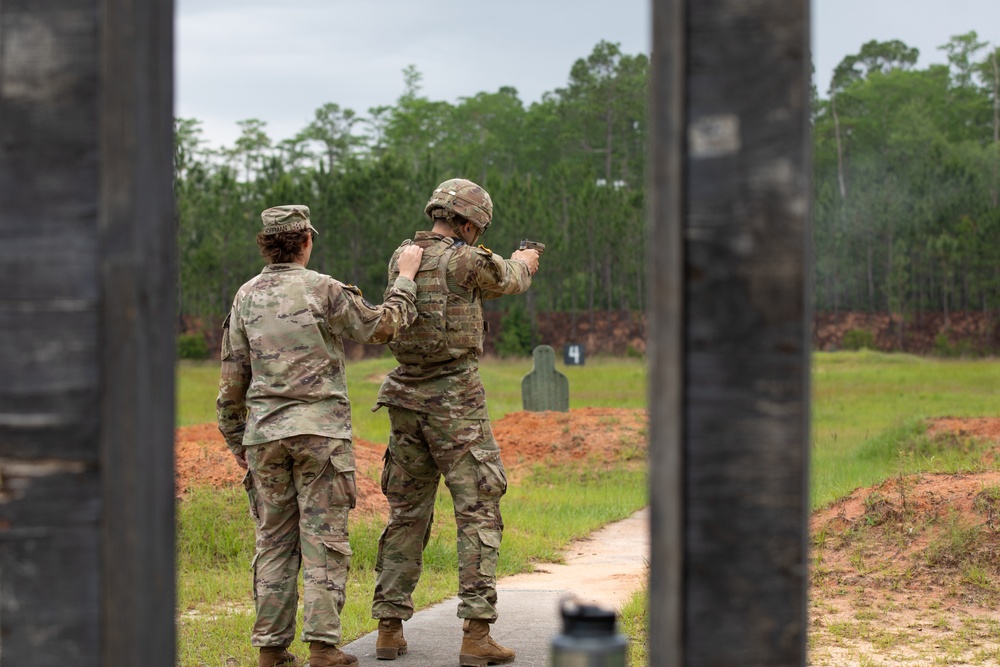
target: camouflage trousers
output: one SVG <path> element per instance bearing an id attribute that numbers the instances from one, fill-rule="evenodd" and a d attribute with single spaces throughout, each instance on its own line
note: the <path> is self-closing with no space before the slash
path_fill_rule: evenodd
<path id="1" fill-rule="evenodd" d="M 506 474 L 488 420 L 465 420 L 434 416 L 390 406 L 391 433 L 385 457 L 381 485 L 390 507 L 388 523 L 380 538 L 376 566 L 377 576 L 372 611 L 373 617 L 409 619 L 413 613 L 412 593 L 421 575 L 422 553 L 430 537 L 436 493 L 442 474 L 453 500 L 457 531 L 457 547 L 459 571 L 459 617 L 494 621 L 497 617 L 496 569 L 503 527 L 499 504 L 507 487 Z"/>
<path id="2" fill-rule="evenodd" d="M 352 553 L 348 539 L 348 512 L 356 502 L 355 461 L 351 441 L 311 435 L 302 435 L 246 447 L 248 472 L 244 480 L 256 529 L 256 548 L 252 566 L 256 618 L 252 633 L 252 645 L 256 647 L 287 647 L 294 639 L 298 598 L 297 582 L 300 564 L 303 570 L 304 590 L 303 640 L 339 644 L 341 639 L 340 613 L 345 602 L 345 587 Z"/>

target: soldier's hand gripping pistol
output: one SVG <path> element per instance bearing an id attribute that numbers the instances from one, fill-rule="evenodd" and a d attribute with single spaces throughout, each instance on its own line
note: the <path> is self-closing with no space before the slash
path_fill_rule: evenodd
<path id="1" fill-rule="evenodd" d="M 527 262 L 529 273 L 533 275 L 538 269 L 538 261 L 545 248 L 545 244 L 528 240 L 529 239 L 522 239 L 518 250 L 512 255 L 512 259 L 517 259 Z M 524 252 L 524 251 L 534 250 L 535 253 Z"/>

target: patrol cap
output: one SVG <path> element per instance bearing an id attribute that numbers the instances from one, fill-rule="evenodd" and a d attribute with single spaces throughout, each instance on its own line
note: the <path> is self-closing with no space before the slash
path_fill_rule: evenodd
<path id="1" fill-rule="evenodd" d="M 307 229 L 318 235 L 319 233 L 310 223 L 310 209 L 304 205 L 284 205 L 268 208 L 261 213 L 263 227 L 262 234 L 271 235 L 283 232 L 299 231 Z"/>

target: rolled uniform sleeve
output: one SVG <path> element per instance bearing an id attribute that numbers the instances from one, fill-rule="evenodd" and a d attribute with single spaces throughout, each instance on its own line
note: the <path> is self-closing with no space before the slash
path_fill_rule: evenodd
<path id="1" fill-rule="evenodd" d="M 410 279 L 400 276 L 395 281 L 387 293 L 382 305 L 374 306 L 366 301 L 357 287 L 337 283 L 340 289 L 331 290 L 329 305 L 329 322 L 333 333 L 347 337 L 356 342 L 374 344 L 386 343 L 401 330 L 410 325 L 417 318 L 416 295 L 417 285 Z"/>
<path id="2" fill-rule="evenodd" d="M 218 426 L 230 450 L 238 456 L 244 452 L 243 440 L 247 419 L 246 396 L 251 380 L 251 369 L 248 342 L 241 328 L 232 326 L 232 311 L 224 323 L 221 357 L 221 366 L 218 397 L 216 403 Z"/>

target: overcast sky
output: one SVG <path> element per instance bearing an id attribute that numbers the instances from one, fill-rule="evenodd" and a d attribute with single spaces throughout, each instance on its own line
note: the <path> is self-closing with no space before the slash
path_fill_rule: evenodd
<path id="1" fill-rule="evenodd" d="M 543 93 L 565 86 L 573 61 L 587 56 L 601 39 L 618 44 L 626 54 L 650 53 L 650 3 L 646 0 L 468 0 L 461 4 L 409 0 L 177 0 L 176 116 L 201 120 L 206 138 L 214 145 L 231 145 L 240 132 L 236 121 L 255 118 L 265 121 L 267 133 L 276 142 L 293 136 L 310 122 L 316 109 L 329 101 L 364 115 L 370 107 L 393 104 L 403 90 L 402 70 L 413 63 L 421 73 L 424 96 L 455 103 L 461 98 L 513 85 L 526 105 L 539 100 Z M 1000 47 L 1000 0 L 814 0 L 812 4 L 812 40 L 818 90 L 826 92 L 832 71 L 844 56 L 857 52 L 865 41 L 898 39 L 920 50 L 919 68 L 946 60 L 937 48 L 955 35 L 975 30 L 981 40 Z"/>

